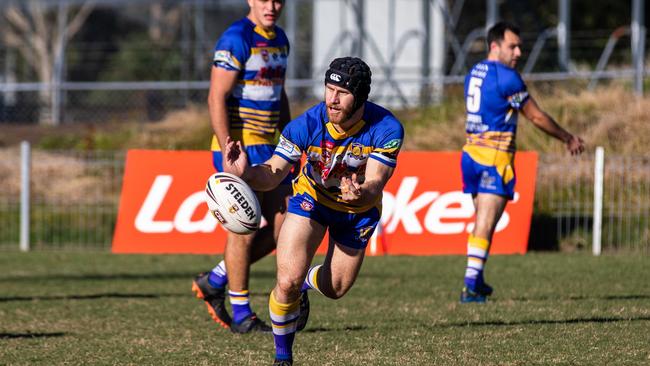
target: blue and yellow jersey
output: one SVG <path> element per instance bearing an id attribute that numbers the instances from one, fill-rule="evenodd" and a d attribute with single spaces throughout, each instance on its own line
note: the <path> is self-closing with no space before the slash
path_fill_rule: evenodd
<path id="1" fill-rule="evenodd" d="M 338 132 L 328 120 L 325 103 L 321 102 L 288 124 L 281 134 L 279 142 L 274 153 L 292 163 L 298 162 L 304 153 L 307 158 L 298 178 L 293 182 L 294 194 L 308 194 L 317 202 L 336 211 L 355 213 L 363 212 L 381 204 L 381 196 L 377 201 L 365 206 L 354 205 L 341 200 L 340 183 L 341 178 L 356 173 L 358 181 L 363 182 L 368 159 L 374 159 L 390 167 L 395 167 L 397 157 L 403 142 L 404 132 L 402 125 L 389 111 L 371 102 L 366 102 L 363 117 L 352 129 L 343 133 Z"/>
<path id="2" fill-rule="evenodd" d="M 240 140 L 245 146 L 265 144 L 274 144 L 275 135 L 280 116 L 280 105 L 282 91 L 284 83 L 289 51 L 289 42 L 283 30 L 276 26 L 273 32 L 268 32 L 257 26 L 249 18 L 243 18 L 230 26 L 216 43 L 213 62 L 214 66 L 238 72 L 238 82 L 227 101 L 228 113 L 230 124 L 230 136 L 235 140 Z M 219 150 L 219 145 L 215 135 L 212 144 L 212 150 Z"/>
<path id="3" fill-rule="evenodd" d="M 477 163 L 487 166 L 494 166 L 512 163 L 516 147 L 515 141 L 518 116 L 518 111 L 528 101 L 528 92 L 525 84 L 516 70 L 496 61 L 485 60 L 475 65 L 465 78 L 465 95 L 467 116 L 466 123 L 466 142 L 463 148 Z"/>

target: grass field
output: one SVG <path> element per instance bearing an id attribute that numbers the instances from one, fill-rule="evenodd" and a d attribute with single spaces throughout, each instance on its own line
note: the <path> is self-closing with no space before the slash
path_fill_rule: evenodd
<path id="1" fill-rule="evenodd" d="M 496 289 L 490 303 L 483 305 L 462 305 L 457 303 L 465 259 L 458 256 L 428 257 L 368 257 L 354 288 L 342 299 L 334 301 L 312 294 L 312 314 L 307 328 L 295 338 L 295 364 L 314 365 L 465 365 L 650 364 L 650 295 L 648 258 L 637 256 L 607 256 L 596 258 L 589 255 L 532 253 L 524 256 L 494 256 L 490 260 L 486 276 Z M 0 257 L 0 364 L 17 365 L 53 364 L 134 365 L 268 365 L 272 362 L 273 344 L 271 335 L 234 335 L 220 328 L 209 317 L 202 302 L 190 293 L 191 280 L 195 273 L 212 267 L 215 258 L 204 256 L 128 256 L 103 253 L 3 252 Z M 253 307 L 268 321 L 267 297 L 274 280 L 274 260 L 272 256 L 253 266 L 251 287 Z"/>

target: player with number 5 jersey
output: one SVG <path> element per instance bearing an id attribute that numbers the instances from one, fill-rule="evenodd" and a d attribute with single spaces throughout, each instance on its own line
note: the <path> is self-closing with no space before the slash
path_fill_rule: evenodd
<path id="1" fill-rule="evenodd" d="M 468 239 L 467 263 L 464 280 L 465 285 L 461 293 L 461 302 L 484 302 L 494 289 L 485 282 L 483 273 L 495 229 L 508 201 L 514 198 L 516 177 L 514 167 L 518 113 L 522 112 L 535 126 L 551 136 L 563 141 L 571 155 L 580 154 L 584 149 L 583 140 L 565 130 L 538 106 L 515 67 L 521 55 L 521 41 L 518 28 L 511 23 L 499 22 L 489 29 L 487 36 L 488 57 L 474 66 L 465 78 L 466 126 L 466 142 L 463 148 L 461 163 L 464 192 L 471 194 L 476 212 L 475 225 Z"/>

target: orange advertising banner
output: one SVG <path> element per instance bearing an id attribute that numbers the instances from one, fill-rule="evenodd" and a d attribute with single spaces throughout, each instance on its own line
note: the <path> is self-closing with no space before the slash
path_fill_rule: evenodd
<path id="1" fill-rule="evenodd" d="M 207 179 L 213 172 L 210 151 L 180 151 L 130 150 L 127 154 L 122 190 L 112 249 L 114 253 L 170 253 L 215 254 L 223 252 L 226 232 L 208 211 L 203 193 Z M 369 245 L 368 254 L 431 255 L 448 254 L 465 254 L 467 237 L 473 226 L 474 212 L 471 196 L 462 192 L 459 152 L 419 152 L 407 151 L 400 154 L 396 171 L 384 190 L 381 232 Z M 515 168 L 517 175 L 515 198 L 509 202 L 496 230 L 491 250 L 491 254 L 521 254 L 526 253 L 532 213 L 537 163 L 537 154 L 533 152 L 519 152 L 516 157 Z M 326 250 L 323 244 L 318 251 L 322 253 Z"/>

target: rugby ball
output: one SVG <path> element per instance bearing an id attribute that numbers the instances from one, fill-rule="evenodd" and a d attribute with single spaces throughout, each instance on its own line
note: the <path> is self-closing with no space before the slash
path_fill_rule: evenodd
<path id="1" fill-rule="evenodd" d="M 253 190 L 240 178 L 234 175 L 224 172 L 220 172 L 210 176 L 206 184 L 205 190 L 207 203 L 210 211 L 215 218 L 221 223 L 224 228 L 231 232 L 238 234 L 249 234 L 255 231 L 259 228 L 261 219 L 261 210 L 259 202 Z"/>

